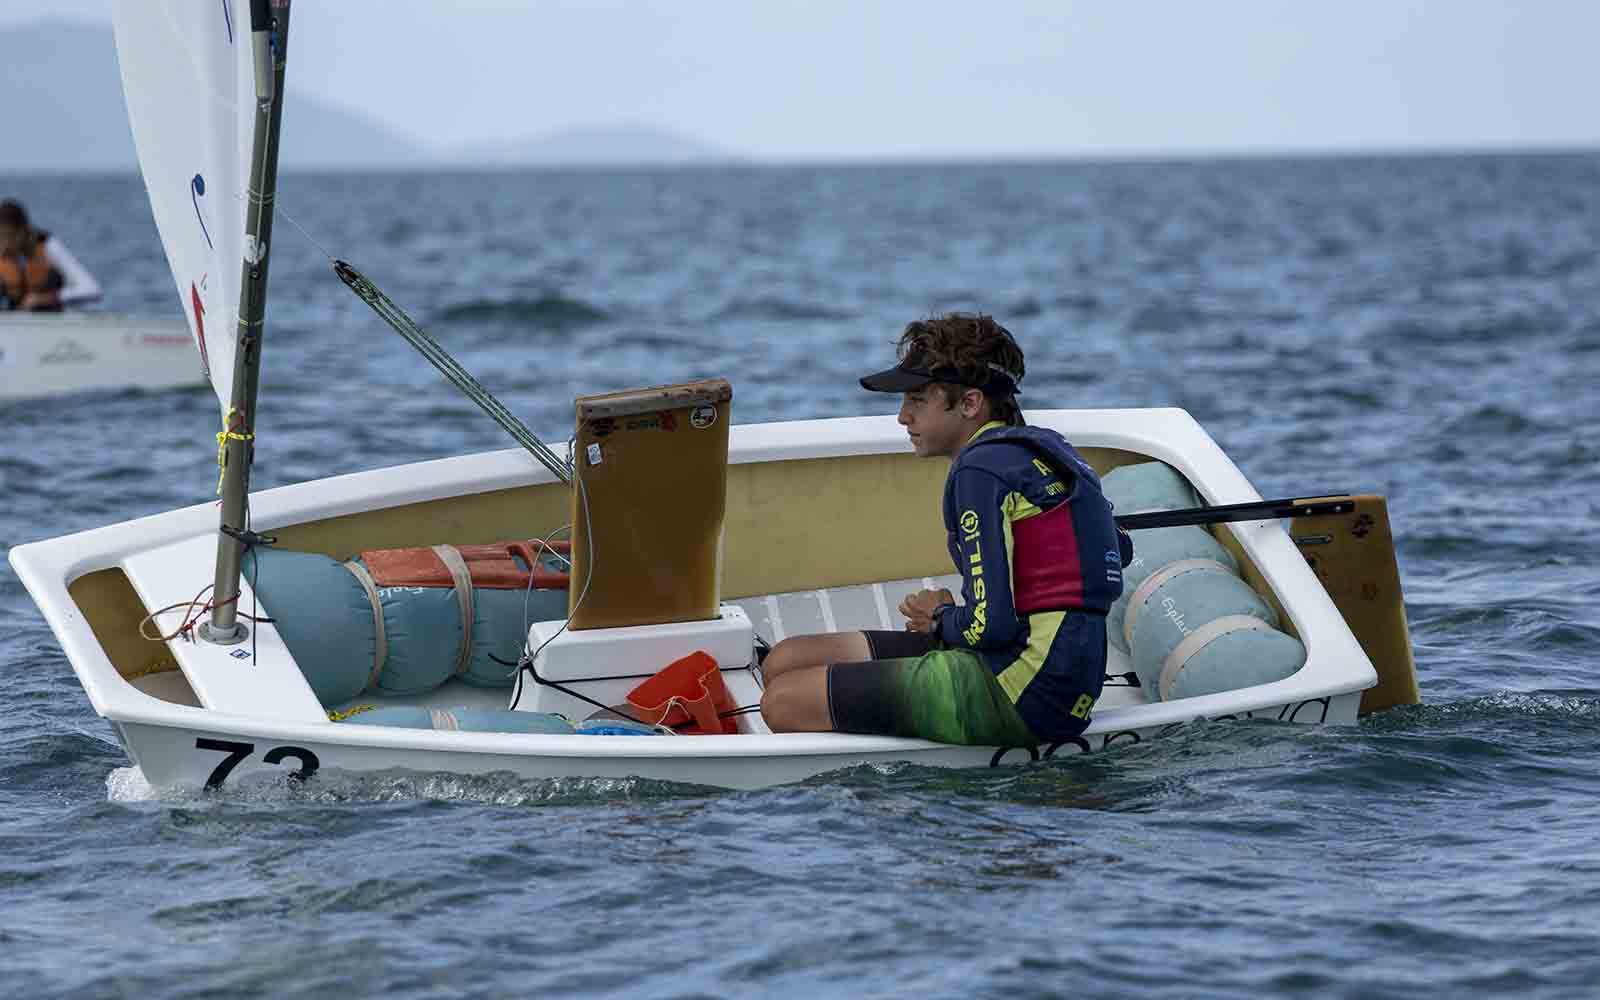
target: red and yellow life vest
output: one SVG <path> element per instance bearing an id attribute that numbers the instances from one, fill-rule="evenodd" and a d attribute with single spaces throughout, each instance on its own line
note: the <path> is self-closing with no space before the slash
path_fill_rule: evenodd
<path id="1" fill-rule="evenodd" d="M 54 293 L 60 288 L 62 281 L 60 274 L 52 264 L 44 248 L 45 239 L 41 238 L 35 242 L 31 253 L 27 255 L 0 256 L 0 287 L 14 306 L 19 307 L 28 293 Z"/>

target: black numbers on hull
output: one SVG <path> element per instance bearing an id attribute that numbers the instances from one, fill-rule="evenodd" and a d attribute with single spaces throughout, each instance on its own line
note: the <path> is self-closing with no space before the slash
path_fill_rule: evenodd
<path id="1" fill-rule="evenodd" d="M 205 784 L 206 789 L 220 788 L 236 766 L 253 754 L 255 746 L 251 743 L 205 738 L 196 738 L 195 745 L 197 749 L 221 752 L 227 755 L 212 771 Z M 293 780 L 304 780 L 314 775 L 320 766 L 320 762 L 315 753 L 306 748 L 291 746 L 279 746 L 266 752 L 261 759 L 268 764 L 279 764 L 286 758 L 295 758 L 301 766 L 288 776 Z"/>
<path id="2" fill-rule="evenodd" d="M 206 738 L 197 738 L 195 745 L 199 749 L 223 752 L 228 755 L 216 766 L 207 780 L 205 787 L 209 789 L 220 787 L 237 764 L 249 756 L 254 748 L 252 744 Z"/>
<path id="3" fill-rule="evenodd" d="M 308 749 L 294 746 L 281 746 L 268 751 L 263 757 L 263 761 L 268 764 L 278 764 L 286 757 L 292 757 L 300 761 L 301 767 L 289 774 L 291 780 L 302 781 L 312 776 L 318 770 L 320 763 L 316 755 Z"/>
<path id="4" fill-rule="evenodd" d="M 1259 715 L 1254 711 L 1247 711 L 1241 716 L 1230 714 L 1211 717 L 1211 721 L 1237 721 L 1241 719 L 1272 718 L 1285 722 L 1305 724 L 1321 724 L 1326 722 L 1331 708 L 1331 698 L 1322 697 L 1282 706 L 1274 715 L 1269 711 Z M 1074 753 L 1089 753 L 1094 749 L 1086 738 L 1075 737 L 1069 740 L 1048 745 L 1043 750 L 1014 747 L 998 749 L 993 755 L 990 762 L 991 767 L 1025 762 L 1022 753 L 1030 753 L 1029 762 Z M 1114 745 L 1129 745 L 1142 742 L 1140 734 L 1132 729 L 1102 735 L 1099 749 L 1103 750 Z M 1165 736 L 1182 729 L 1187 723 L 1180 722 L 1167 724 L 1158 731 L 1157 736 Z"/>

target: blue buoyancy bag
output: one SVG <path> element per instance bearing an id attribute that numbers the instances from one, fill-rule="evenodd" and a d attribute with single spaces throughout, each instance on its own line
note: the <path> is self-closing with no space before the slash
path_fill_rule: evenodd
<path id="1" fill-rule="evenodd" d="M 1140 513 L 1151 511 L 1180 509 L 1199 506 L 1199 498 L 1192 486 L 1172 467 L 1158 460 L 1116 467 L 1102 478 L 1102 491 L 1113 504 L 1115 513 L 1121 515 Z"/>
<path id="2" fill-rule="evenodd" d="M 1241 578 L 1219 564 L 1196 560 L 1173 563 L 1152 575 L 1128 609 L 1131 656 L 1142 688 L 1153 701 L 1243 688 L 1284 678 L 1298 670 L 1306 658 L 1301 642 L 1277 630 L 1277 611 Z"/>
<path id="3" fill-rule="evenodd" d="M 1237 620 L 1220 619 L 1213 622 L 1212 634 L 1202 635 L 1192 649 L 1177 648 L 1156 676 L 1153 692 L 1154 700 L 1169 700 L 1240 689 L 1283 679 L 1295 673 L 1305 662 L 1306 652 L 1300 640 L 1246 616 Z"/>
<path id="4" fill-rule="evenodd" d="M 1108 613 L 1108 638 L 1130 654 L 1143 689 L 1151 700 L 1166 700 L 1240 689 L 1289 677 L 1305 663 L 1306 652 L 1299 640 L 1277 629 L 1277 610 L 1238 575 L 1238 559 L 1208 531 L 1198 525 L 1138 531 L 1135 538 L 1135 559 L 1124 571 L 1124 592 Z M 1201 500 L 1190 485 L 1172 468 L 1157 461 L 1115 468 L 1102 481 L 1119 514 L 1197 506 Z"/>
<path id="5" fill-rule="evenodd" d="M 1134 666 L 1143 681 L 1158 674 L 1166 658 L 1183 640 L 1208 623 L 1226 616 L 1250 616 L 1273 627 L 1277 621 L 1276 611 L 1237 575 L 1215 565 L 1196 562 L 1170 565 L 1151 581 L 1157 585 L 1146 588 L 1142 600 L 1130 606 L 1128 613 Z"/>
<path id="6" fill-rule="evenodd" d="M 1134 560 L 1123 568 L 1123 592 L 1107 613 L 1108 640 L 1124 652 L 1130 651 L 1124 621 L 1128 603 L 1141 584 L 1154 572 L 1175 561 L 1197 559 L 1211 560 L 1231 569 L 1238 568 L 1234 556 L 1203 527 L 1191 525 L 1138 531 L 1134 539 Z M 1200 505 L 1196 491 L 1177 471 L 1163 462 L 1150 461 L 1116 467 L 1102 478 L 1102 487 L 1117 514 L 1132 514 L 1152 511 L 1182 509 Z"/>
<path id="7" fill-rule="evenodd" d="M 1152 574 L 1173 563 L 1200 560 L 1220 565 L 1231 572 L 1237 569 L 1236 559 L 1221 543 L 1202 527 L 1193 525 L 1141 530 L 1136 533 L 1134 560 L 1123 569 L 1123 592 L 1107 612 L 1107 639 L 1126 653 L 1130 648 L 1125 622 L 1128 606 L 1141 587 Z"/>
<path id="8" fill-rule="evenodd" d="M 461 603 L 452 587 L 367 587 L 357 570 L 365 569 L 359 558 L 348 565 L 320 554 L 256 547 L 244 556 L 244 573 L 320 702 L 336 706 L 369 691 L 384 694 L 412 694 L 431 690 L 457 674 L 463 636 Z M 514 669 L 495 660 L 516 661 L 522 651 L 529 622 L 564 618 L 567 610 L 567 591 L 554 589 L 512 590 L 474 587 L 472 595 L 471 651 L 458 679 L 482 687 L 511 687 Z M 379 653 L 381 623 L 382 665 L 373 677 Z"/>

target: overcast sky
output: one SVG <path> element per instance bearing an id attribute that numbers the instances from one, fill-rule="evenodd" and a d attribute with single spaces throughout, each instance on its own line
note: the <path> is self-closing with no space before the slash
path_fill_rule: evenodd
<path id="1" fill-rule="evenodd" d="M 996 0 L 984 4 L 936 0 L 487 0 L 297 0 L 292 10 L 290 84 L 365 113 L 423 142 L 446 144 L 534 135 L 569 126 L 639 123 L 666 127 L 754 157 L 784 159 L 956 156 L 960 157 L 1502 146 L 1599 145 L 1600 0 Z M 0 14 L 0 24 L 63 16 L 109 22 L 109 0 L 52 0 Z"/>

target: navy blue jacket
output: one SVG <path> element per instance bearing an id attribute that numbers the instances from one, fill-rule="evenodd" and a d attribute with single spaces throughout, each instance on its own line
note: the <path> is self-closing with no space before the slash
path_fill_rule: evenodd
<path id="1" fill-rule="evenodd" d="M 944 516 L 950 554 L 962 581 L 964 605 L 946 609 L 940 617 L 939 637 L 948 647 L 973 649 L 987 663 L 1036 735 L 1046 739 L 1075 735 L 1087 724 L 1089 708 L 1101 691 L 1105 661 L 1103 616 L 1121 592 L 1123 563 L 1131 559 L 1131 541 L 1117 529 L 1097 475 L 1059 433 L 1040 427 L 1011 427 L 993 422 L 981 429 L 956 456 L 945 487 Z M 1064 578 L 1081 580 L 1081 601 L 1024 616 L 1018 614 L 1013 589 L 1013 535 L 1015 525 L 1066 503 L 1070 510 L 1052 520 L 1056 532 L 1071 532 L 1070 548 L 1077 553 L 1076 565 L 1058 567 Z"/>

